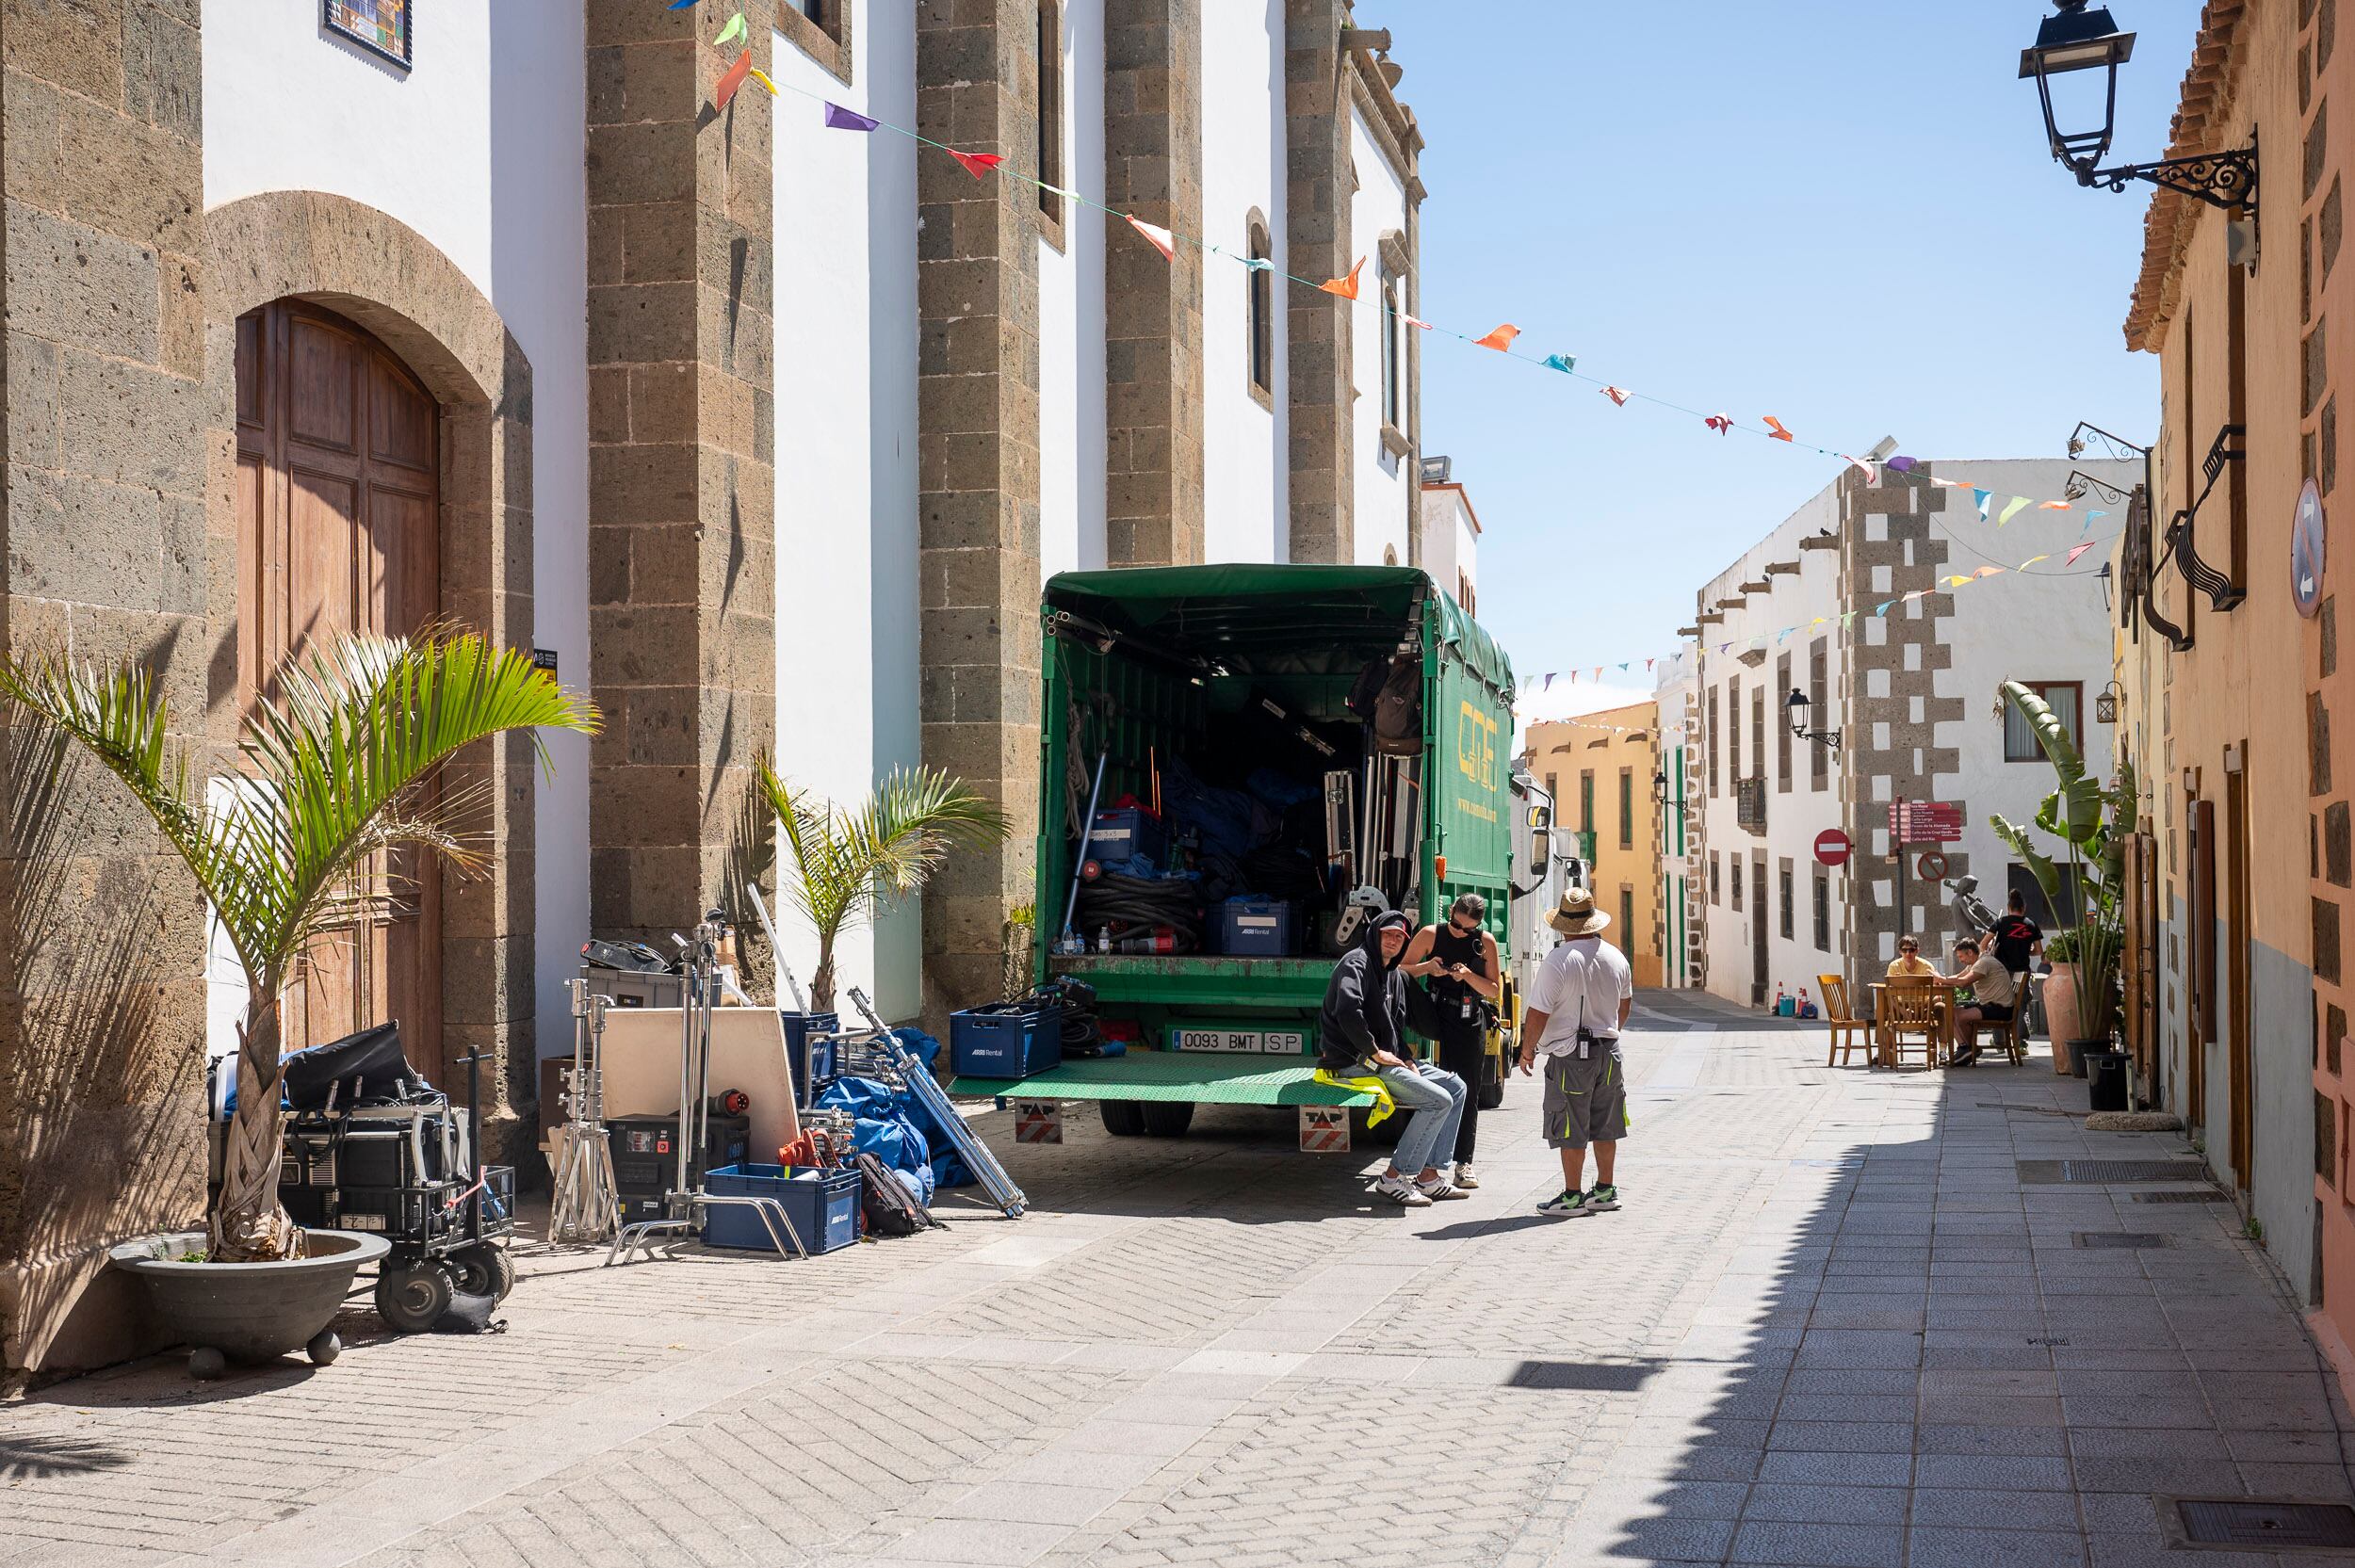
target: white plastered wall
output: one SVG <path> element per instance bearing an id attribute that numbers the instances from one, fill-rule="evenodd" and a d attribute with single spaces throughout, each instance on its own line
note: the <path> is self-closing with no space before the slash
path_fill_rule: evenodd
<path id="1" fill-rule="evenodd" d="M 1284 24 L 1280 0 L 1226 0 L 1208 8 L 1202 52 L 1204 226 L 1207 239 L 1225 252 L 1205 257 L 1205 550 L 1211 561 L 1279 561 L 1289 553 L 1286 320 L 1286 244 L 1283 101 Z M 1272 407 L 1262 405 L 1249 389 L 1249 272 L 1233 258 L 1248 254 L 1247 217 L 1256 207 L 1266 220 L 1276 275 L 1269 293 L 1272 326 Z"/>
<path id="2" fill-rule="evenodd" d="M 1351 154 L 1358 189 L 1351 202 L 1352 262 L 1364 257 L 1359 299 L 1353 308 L 1352 352 L 1354 389 L 1354 525 L 1356 560 L 1361 564 L 1382 564 L 1390 550 L 1401 566 L 1410 561 L 1407 533 L 1412 478 L 1402 460 L 1385 448 L 1382 431 L 1382 332 L 1380 238 L 1387 233 L 1405 233 L 1405 187 L 1371 136 L 1358 107 L 1351 106 Z M 1410 401 L 1405 367 L 1401 364 L 1402 405 Z"/>

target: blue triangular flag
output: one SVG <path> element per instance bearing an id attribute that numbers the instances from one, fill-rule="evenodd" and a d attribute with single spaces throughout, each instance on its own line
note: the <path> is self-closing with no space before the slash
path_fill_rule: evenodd
<path id="1" fill-rule="evenodd" d="M 1573 372 L 1576 362 L 1575 357 L 1557 353 L 1548 356 L 1544 362 L 1546 367 L 1566 373 Z"/>
<path id="2" fill-rule="evenodd" d="M 1973 492 L 1975 506 L 1983 522 L 1989 521 L 1992 492 L 1973 487 Z"/>

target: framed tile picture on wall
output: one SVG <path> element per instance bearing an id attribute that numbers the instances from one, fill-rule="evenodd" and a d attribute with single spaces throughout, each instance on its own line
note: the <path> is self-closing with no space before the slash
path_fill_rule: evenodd
<path id="1" fill-rule="evenodd" d="M 412 0 L 323 0 L 323 24 L 328 30 L 350 40 L 407 71 L 413 64 Z"/>

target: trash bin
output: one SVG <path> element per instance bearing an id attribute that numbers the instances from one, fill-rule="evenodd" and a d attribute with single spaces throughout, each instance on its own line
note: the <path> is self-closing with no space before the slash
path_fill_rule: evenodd
<path id="1" fill-rule="evenodd" d="M 2127 1067 L 2128 1058 L 2123 1052 L 2106 1051 L 2088 1054 L 2088 1075 L 2089 1109 L 2093 1111 L 2126 1111 L 2131 1107 Z"/>

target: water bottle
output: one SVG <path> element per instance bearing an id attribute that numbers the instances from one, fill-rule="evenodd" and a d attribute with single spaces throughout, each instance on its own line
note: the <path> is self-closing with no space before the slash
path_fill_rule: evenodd
<path id="1" fill-rule="evenodd" d="M 1100 955 L 1109 955 L 1113 948 L 1108 925 L 1099 928 L 1096 939 L 1096 952 Z"/>

